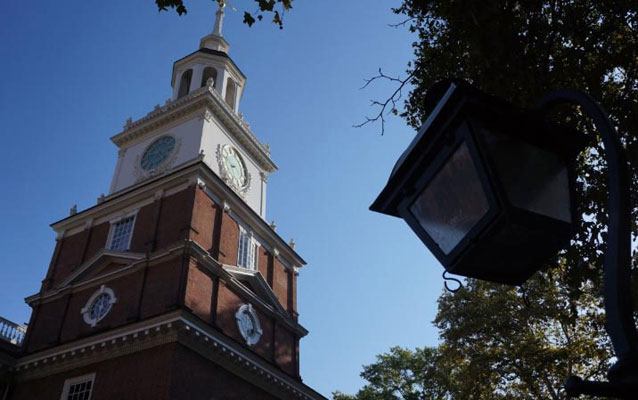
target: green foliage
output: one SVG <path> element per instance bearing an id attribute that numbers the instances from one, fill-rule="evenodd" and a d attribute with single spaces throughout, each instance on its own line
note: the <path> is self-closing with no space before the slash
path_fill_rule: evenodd
<path id="1" fill-rule="evenodd" d="M 365 400 L 380 399 L 389 400 L 446 399 L 449 394 L 447 390 L 448 378 L 438 364 L 440 356 L 438 349 L 428 347 L 412 351 L 399 347 L 392 347 L 389 353 L 377 356 L 377 363 L 365 366 L 361 376 L 369 382 L 356 396 L 346 395 L 339 392 L 332 393 L 334 400 Z"/>
<path id="2" fill-rule="evenodd" d="M 434 322 L 442 335 L 439 347 L 410 350 L 397 347 L 390 349 L 389 353 L 378 356 L 376 363 L 365 366 L 361 375 L 368 383 L 355 395 L 333 394 L 335 400 L 366 400 L 459 399 L 478 400 L 523 399 L 566 399 L 563 384 L 566 377 L 573 374 L 590 379 L 603 379 L 610 364 L 610 347 L 604 332 L 604 316 L 595 291 L 591 285 L 584 285 L 581 289 L 582 294 L 576 302 L 569 295 L 561 269 L 557 268 L 532 278 L 523 289 L 470 280 L 464 288 L 454 294 L 444 293 L 439 299 L 439 309 Z"/>
<path id="3" fill-rule="evenodd" d="M 579 128 L 592 138 L 593 147 L 580 156 L 578 181 L 579 211 L 584 216 L 570 247 L 548 264 L 520 289 L 471 280 L 459 292 L 442 294 L 434 324 L 439 330 L 441 342 L 437 348 L 409 350 L 394 348 L 363 369 L 362 375 L 369 383 L 352 397 L 335 392 L 335 399 L 566 399 L 562 384 L 570 374 L 589 379 L 603 379 L 612 359 L 612 352 L 604 327 L 601 274 L 607 218 L 604 149 L 598 144 L 590 122 L 584 119 L 577 108 L 567 108 L 552 116 Z M 501 96 L 522 107 L 530 107 L 544 94 L 553 89 L 574 88 L 586 91 L 601 101 L 611 115 L 626 148 L 634 189 L 637 183 L 638 149 L 638 3 L 607 0 L 486 0 L 479 2 L 452 0 L 403 0 L 403 4 L 393 11 L 407 18 L 403 24 L 418 36 L 414 43 L 414 58 L 407 66 L 413 87 L 401 116 L 417 129 L 428 116 L 421 99 L 428 88 L 440 79 L 453 77 L 465 79 L 487 92 Z M 632 189 L 632 222 L 636 233 L 637 191 Z"/>
<path id="4" fill-rule="evenodd" d="M 264 13 L 272 13 L 273 17 L 271 21 L 282 29 L 283 27 L 283 14 L 292 8 L 292 2 L 295 0 L 254 0 L 257 4 L 257 11 L 254 13 L 244 12 L 243 22 L 249 26 L 252 26 L 257 20 L 261 21 L 263 19 Z M 154 0 L 157 6 L 159 11 L 166 11 L 170 8 L 175 10 L 180 15 L 186 14 L 187 10 L 183 0 Z M 222 0 L 212 0 L 222 5 L 225 2 Z"/>

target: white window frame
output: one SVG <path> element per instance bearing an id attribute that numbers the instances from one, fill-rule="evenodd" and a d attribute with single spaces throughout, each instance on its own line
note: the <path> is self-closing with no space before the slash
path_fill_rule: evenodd
<path id="1" fill-rule="evenodd" d="M 113 236 L 115 231 L 116 226 L 121 222 L 129 218 L 133 218 L 130 235 L 129 235 L 127 244 L 126 249 L 122 250 L 114 250 L 117 251 L 130 251 L 130 245 L 134 231 L 135 227 L 136 219 L 137 214 L 139 210 L 134 211 L 126 214 L 112 219 L 109 221 L 110 225 L 110 228 L 106 244 L 106 249 L 113 250 L 112 245 Z"/>
<path id="2" fill-rule="evenodd" d="M 237 325 L 241 335 L 249 346 L 254 345 L 258 343 L 263 332 L 260 323 L 258 316 L 252 305 L 250 303 L 241 305 L 235 315 Z M 250 332 L 246 331 L 245 327 L 242 322 L 244 314 L 248 315 L 252 321 L 254 330 Z"/>
<path id="3" fill-rule="evenodd" d="M 89 299 L 86 304 L 81 310 L 81 315 L 83 316 L 84 322 L 93 327 L 100 321 L 105 318 L 112 309 L 113 304 L 117 303 L 117 298 L 116 298 L 113 290 L 101 284 L 101 287 L 96 291 L 92 295 Z M 92 305 L 96 298 L 104 293 L 108 294 L 110 298 L 110 303 L 111 307 L 109 309 L 105 314 L 101 316 L 96 319 L 91 318 L 90 314 Z"/>
<path id="4" fill-rule="evenodd" d="M 237 266 L 243 268 L 250 270 L 258 270 L 258 250 L 261 244 L 256 240 L 252 231 L 249 231 L 241 226 L 239 226 L 238 250 L 237 255 Z M 242 265 L 242 240 L 244 236 L 248 236 L 248 245 L 246 251 L 248 252 L 246 256 L 247 262 L 248 265 Z"/>
<path id="5" fill-rule="evenodd" d="M 65 380 L 60 400 L 68 400 L 69 392 L 72 386 L 78 384 L 85 382 L 91 382 L 91 388 L 87 400 L 89 400 L 92 396 L 94 387 L 95 379 L 95 373 L 90 373 L 92 374 L 88 374 L 72 378 L 67 379 Z"/>

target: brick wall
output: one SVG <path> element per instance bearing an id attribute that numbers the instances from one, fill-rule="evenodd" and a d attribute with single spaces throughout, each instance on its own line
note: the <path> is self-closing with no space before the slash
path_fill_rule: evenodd
<path id="1" fill-rule="evenodd" d="M 238 331 L 235 316 L 238 307 L 248 302 L 203 268 L 187 255 L 178 255 L 154 265 L 145 265 L 133 273 L 108 281 L 105 285 L 113 289 L 118 300 L 106 317 L 93 328 L 84 322 L 80 311 L 100 285 L 96 284 L 84 289 L 66 293 L 54 300 L 42 303 L 32 318 L 26 345 L 29 352 L 40 350 L 57 344 L 64 343 L 167 312 L 183 305 L 199 318 L 215 326 L 242 346 L 246 344 Z M 222 263 L 236 265 L 239 230 L 237 222 L 199 188 L 194 186 L 158 200 L 141 208 L 137 214 L 130 248 L 132 252 L 149 253 L 189 238 L 208 251 Z M 59 242 L 50 267 L 51 287 L 55 287 L 78 267 L 105 247 L 110 227 L 110 223 L 106 222 L 64 238 Z M 293 333 L 270 317 L 258 311 L 263 333 L 259 343 L 251 348 L 256 354 L 277 365 L 291 375 L 297 376 L 296 340 Z M 259 248 L 259 269 L 283 307 L 294 316 L 296 308 L 296 278 L 267 250 Z M 118 265 L 101 267 L 116 269 Z"/>
<path id="2" fill-rule="evenodd" d="M 88 374 L 95 373 L 94 389 L 90 400 L 137 399 L 150 399 L 159 400 L 185 397 L 169 397 L 170 389 L 171 375 L 174 371 L 174 357 L 178 344 L 171 343 L 123 356 L 88 365 L 84 367 L 37 379 L 14 384 L 9 400 L 60 400 L 65 380 Z"/>

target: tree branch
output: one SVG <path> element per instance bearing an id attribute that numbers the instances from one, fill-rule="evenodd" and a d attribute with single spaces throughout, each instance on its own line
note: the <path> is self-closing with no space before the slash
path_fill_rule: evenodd
<path id="1" fill-rule="evenodd" d="M 380 108 L 377 114 L 373 117 L 366 116 L 364 122 L 354 125 L 355 128 L 360 128 L 370 123 L 374 122 L 381 121 L 381 135 L 383 135 L 385 131 L 385 115 L 390 113 L 397 114 L 396 103 L 402 99 L 402 91 L 406 84 L 412 79 L 415 74 L 414 70 L 404 79 L 397 78 L 386 75 L 382 71 L 380 67 L 377 75 L 368 79 L 364 79 L 365 83 L 360 89 L 365 89 L 372 83 L 378 80 L 385 80 L 391 82 L 398 83 L 398 86 L 392 94 L 384 101 L 371 100 L 371 106 Z"/>
<path id="2" fill-rule="evenodd" d="M 404 26 L 410 22 L 415 20 L 418 18 L 414 17 L 411 17 L 406 19 L 401 22 L 394 24 L 388 24 L 389 27 L 397 28 L 403 26 Z"/>

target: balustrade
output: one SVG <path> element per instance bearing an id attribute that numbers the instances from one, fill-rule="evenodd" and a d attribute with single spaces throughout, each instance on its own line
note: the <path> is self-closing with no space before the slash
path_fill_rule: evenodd
<path id="1" fill-rule="evenodd" d="M 4 318 L 0 317 L 0 339 L 8 342 L 17 346 L 21 346 L 25 336 L 26 332 L 26 326 L 17 324 Z"/>

